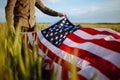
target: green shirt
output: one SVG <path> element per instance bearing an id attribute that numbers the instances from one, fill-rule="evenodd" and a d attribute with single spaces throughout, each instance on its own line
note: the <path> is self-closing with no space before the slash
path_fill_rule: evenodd
<path id="1" fill-rule="evenodd" d="M 17 26 L 29 27 L 33 27 L 35 25 L 36 19 L 34 15 L 35 15 L 35 9 L 34 5 L 35 6 L 39 9 L 44 13 L 52 16 L 57 16 L 61 14 L 57 12 L 48 8 L 42 4 L 44 3 L 41 2 L 41 0 L 8 0 L 7 3 L 5 10 L 6 14 L 6 21 L 11 24 L 13 24 L 13 20 L 14 20 L 14 24 L 15 28 Z"/>

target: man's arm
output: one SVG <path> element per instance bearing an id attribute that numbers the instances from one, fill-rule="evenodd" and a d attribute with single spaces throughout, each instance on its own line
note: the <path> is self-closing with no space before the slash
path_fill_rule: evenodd
<path id="1" fill-rule="evenodd" d="M 49 7 L 44 6 L 44 4 L 40 1 L 42 0 L 36 0 L 35 6 L 39 9 L 44 13 L 52 16 L 58 16 L 62 17 L 63 15 L 63 13 L 60 13 L 48 8 Z"/>
<path id="2" fill-rule="evenodd" d="M 13 24 L 13 11 L 15 6 L 16 0 L 8 0 L 7 3 L 6 8 L 5 6 L 5 11 L 6 19 L 7 23 L 12 24 Z"/>
<path id="3" fill-rule="evenodd" d="M 7 3 L 6 7 L 5 8 L 5 13 L 6 19 L 8 26 L 12 32 L 14 32 L 13 21 L 13 11 L 15 6 L 16 0 L 8 0 Z"/>

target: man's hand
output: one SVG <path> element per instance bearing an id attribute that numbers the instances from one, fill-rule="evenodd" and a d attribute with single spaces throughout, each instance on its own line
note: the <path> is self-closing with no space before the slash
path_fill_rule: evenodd
<path id="1" fill-rule="evenodd" d="M 61 13 L 60 12 L 59 17 L 62 17 L 67 18 L 67 15 L 65 13 Z"/>

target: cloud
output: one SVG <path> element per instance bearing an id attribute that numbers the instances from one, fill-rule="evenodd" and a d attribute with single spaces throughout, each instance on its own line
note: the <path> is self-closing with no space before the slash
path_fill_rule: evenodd
<path id="1" fill-rule="evenodd" d="M 120 3 L 120 0 L 113 0 L 109 1 L 109 3 L 107 5 L 113 6 L 117 7 L 115 6 L 119 7 Z"/>
<path id="2" fill-rule="evenodd" d="M 92 15 L 99 11 L 100 8 L 97 6 L 89 6 L 91 7 L 78 8 L 74 8 L 70 10 L 70 15 L 76 16 L 83 15 Z"/>
<path id="3" fill-rule="evenodd" d="M 101 18 L 111 18 L 109 17 L 114 18 L 112 17 L 117 18 L 119 17 L 117 17 L 119 13 L 120 15 L 120 7 L 119 9 L 120 0 L 112 0 L 110 1 L 105 1 L 104 3 L 102 2 L 98 4 L 95 4 L 82 7 L 77 8 L 77 7 L 72 8 L 69 12 L 70 12 L 69 15 L 74 16 L 80 16 L 85 18 L 86 17 Z"/>
<path id="4" fill-rule="evenodd" d="M 120 0 L 109 0 L 111 1 L 100 2 L 99 4 L 97 3 L 92 4 L 85 6 L 79 6 L 81 7 L 76 6 L 69 10 L 69 14 L 71 17 L 72 20 L 74 17 L 74 21 L 76 21 L 77 23 L 78 20 L 82 22 L 120 22 L 120 18 L 119 13 L 120 15 L 120 10 L 119 6 L 120 4 Z"/>
<path id="5" fill-rule="evenodd" d="M 44 0 L 44 2 L 50 3 L 54 4 L 60 0 Z"/>
<path id="6" fill-rule="evenodd" d="M 105 10 L 109 11 L 107 10 L 112 11 L 120 10 L 119 5 L 120 7 L 120 0 L 112 0 L 110 1 L 106 4 L 104 6 L 104 10 Z M 102 6 L 102 8 L 103 8 L 103 7 Z"/>

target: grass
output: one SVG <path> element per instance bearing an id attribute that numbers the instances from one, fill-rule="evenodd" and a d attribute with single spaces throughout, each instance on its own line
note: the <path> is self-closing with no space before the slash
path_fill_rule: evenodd
<path id="1" fill-rule="evenodd" d="M 0 80 L 41 80 L 42 78 L 42 63 L 43 61 L 41 57 L 37 56 L 38 50 L 36 49 L 38 49 L 36 44 L 34 44 L 34 48 L 32 52 L 28 49 L 27 43 L 19 33 L 18 30 L 14 36 L 10 33 L 9 28 L 5 23 L 1 23 L 0 26 Z M 99 27 L 110 28 L 119 32 L 120 32 L 120 24 L 81 24 L 81 26 L 86 27 Z M 45 23 L 43 24 L 37 24 L 37 30 L 42 30 L 46 28 L 49 24 L 45 24 Z M 74 74 L 73 76 L 72 80 L 75 80 L 76 78 L 76 77 Z M 75 73 L 74 67 L 73 69 L 72 68 L 73 72 L 74 73 Z"/>
<path id="2" fill-rule="evenodd" d="M 0 80 L 38 80 L 42 79 L 41 73 L 42 63 L 42 58 L 37 56 L 38 51 L 37 49 L 37 45 L 34 45 L 34 47 L 33 51 L 30 51 L 28 48 L 26 40 L 27 42 L 26 38 L 24 38 L 24 40 L 23 41 L 23 36 L 18 32 L 16 32 L 16 34 L 14 36 L 10 33 L 9 28 L 5 25 L 7 24 L 0 24 L 0 62 L 1 60 L 0 67 Z"/>

